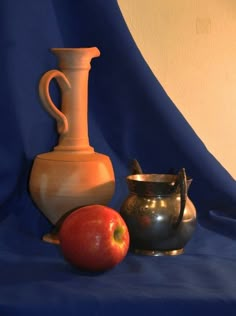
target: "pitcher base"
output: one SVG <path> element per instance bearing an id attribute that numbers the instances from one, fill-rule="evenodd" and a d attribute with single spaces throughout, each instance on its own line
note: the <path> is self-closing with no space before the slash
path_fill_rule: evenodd
<path id="1" fill-rule="evenodd" d="M 57 234 L 52 231 L 52 232 L 47 233 L 43 235 L 42 240 L 45 242 L 55 244 L 60 244 L 59 237 L 58 239 L 58 234 Z"/>

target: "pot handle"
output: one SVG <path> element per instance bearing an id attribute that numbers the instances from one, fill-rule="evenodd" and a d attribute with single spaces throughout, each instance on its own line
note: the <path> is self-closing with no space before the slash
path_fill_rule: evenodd
<path id="1" fill-rule="evenodd" d="M 177 228 L 181 222 L 183 218 L 185 206 L 186 206 L 187 192 L 187 182 L 186 173 L 184 168 L 183 168 L 179 171 L 176 183 L 180 188 L 180 210 L 178 218 L 174 225 L 175 228 Z"/>
<path id="2" fill-rule="evenodd" d="M 141 167 L 139 163 L 136 159 L 133 159 L 131 165 L 131 173 L 132 175 L 139 174 L 143 174 L 142 168 Z"/>
<path id="3" fill-rule="evenodd" d="M 52 79 L 56 79 L 57 82 L 61 90 L 70 89 L 71 87 L 70 83 L 66 77 L 61 71 L 57 70 L 51 70 L 47 72 L 42 76 L 42 77 L 39 84 L 39 95 L 41 99 L 42 103 L 44 107 L 50 115 L 56 119 L 57 123 L 57 129 L 59 134 L 65 134 L 68 130 L 68 122 L 66 117 L 56 106 L 53 102 L 50 95 L 49 90 L 49 86 Z"/>

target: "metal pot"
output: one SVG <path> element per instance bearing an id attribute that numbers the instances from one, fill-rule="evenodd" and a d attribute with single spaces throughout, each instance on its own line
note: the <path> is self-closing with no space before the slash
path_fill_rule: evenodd
<path id="1" fill-rule="evenodd" d="M 130 233 L 130 242 L 131 250 L 144 255 L 175 255 L 183 253 L 185 245 L 191 238 L 196 225 L 196 211 L 194 206 L 187 194 L 192 179 L 187 179 L 185 169 L 181 169 L 178 175 L 170 174 L 139 174 L 129 175 L 126 179 L 129 191 L 129 195 L 124 201 L 121 207 L 120 213 L 127 225 Z"/>

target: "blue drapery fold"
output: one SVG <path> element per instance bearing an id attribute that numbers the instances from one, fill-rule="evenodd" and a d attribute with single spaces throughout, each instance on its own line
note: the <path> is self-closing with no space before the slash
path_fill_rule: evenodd
<path id="1" fill-rule="evenodd" d="M 235 246 L 233 242 L 236 235 L 235 217 L 236 195 L 235 181 L 210 153 L 177 109 L 147 65 L 130 34 L 115 0 L 79 0 L 23 1 L 3 0 L 0 4 L 0 19 L 1 47 L 0 54 L 1 110 L 0 177 L 1 181 L 0 198 L 0 226 L 1 286 L 7 288 L 0 300 L 0 312 L 11 315 L 37 315 L 36 310 L 47 313 L 57 310 L 60 316 L 69 308 L 68 315 L 74 315 L 78 309 L 85 315 L 95 314 L 96 308 L 102 316 L 111 312 L 113 302 L 117 308 L 113 314 L 134 308 L 138 316 L 145 310 L 154 313 L 155 308 L 172 310 L 168 303 L 179 306 L 179 313 L 183 315 L 183 303 L 193 308 L 192 315 L 205 308 L 218 314 L 225 307 L 218 294 L 224 287 L 228 309 L 235 305 L 235 297 L 229 294 L 235 289 L 230 279 L 235 259 Z M 38 94 L 38 82 L 43 73 L 58 66 L 49 49 L 53 47 L 82 47 L 97 46 L 101 52 L 101 57 L 93 61 L 89 82 L 89 130 L 90 142 L 97 152 L 102 152 L 110 156 L 116 173 L 116 191 L 111 206 L 118 209 L 127 193 L 125 178 L 129 171 L 130 160 L 137 158 L 145 172 L 160 173 L 185 167 L 187 172 L 194 180 L 189 194 L 197 209 L 199 225 L 195 236 L 188 246 L 189 254 L 178 257 L 181 267 L 177 264 L 176 276 L 172 275 L 174 287 L 172 292 L 168 286 L 168 269 L 173 269 L 174 262 L 166 258 L 158 262 L 155 258 L 138 258 L 130 254 L 125 262 L 112 272 L 98 278 L 81 275 L 68 267 L 54 246 L 42 244 L 38 238 L 49 228 L 49 223 L 33 204 L 28 192 L 28 178 L 34 157 L 39 153 L 50 151 L 57 141 L 55 122 L 42 108 Z M 214 280 L 215 274 L 206 276 L 211 269 L 217 269 L 221 279 Z M 204 288 L 204 294 L 214 306 L 208 304 L 197 291 Z M 131 282 L 126 292 L 122 294 L 122 283 Z M 215 262 L 218 246 L 223 254 Z M 31 297 L 27 303 L 22 296 L 24 292 Z M 21 289 L 22 293 L 14 298 L 12 293 Z M 115 284 L 119 287 L 113 292 L 109 290 Z M 156 277 L 156 283 L 151 281 L 153 273 Z M 135 279 L 135 272 L 143 287 Z M 104 293 L 99 293 L 100 286 L 104 288 Z M 196 278 L 199 272 L 201 276 L 200 281 Z M 40 300 L 37 295 L 48 299 Z M 162 285 L 163 292 L 156 284 Z M 56 286 L 55 295 L 51 293 Z M 186 267 L 187 275 L 182 267 Z M 222 267 L 228 271 L 224 273 Z"/>

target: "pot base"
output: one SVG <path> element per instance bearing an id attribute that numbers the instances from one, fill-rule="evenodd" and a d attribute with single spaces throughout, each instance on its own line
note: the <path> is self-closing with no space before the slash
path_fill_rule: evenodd
<path id="1" fill-rule="evenodd" d="M 137 254 L 141 255 L 152 256 L 172 256 L 179 255 L 184 253 L 184 248 L 180 248 L 182 249 L 170 250 L 151 250 L 137 249 L 133 249 L 132 251 Z"/>

